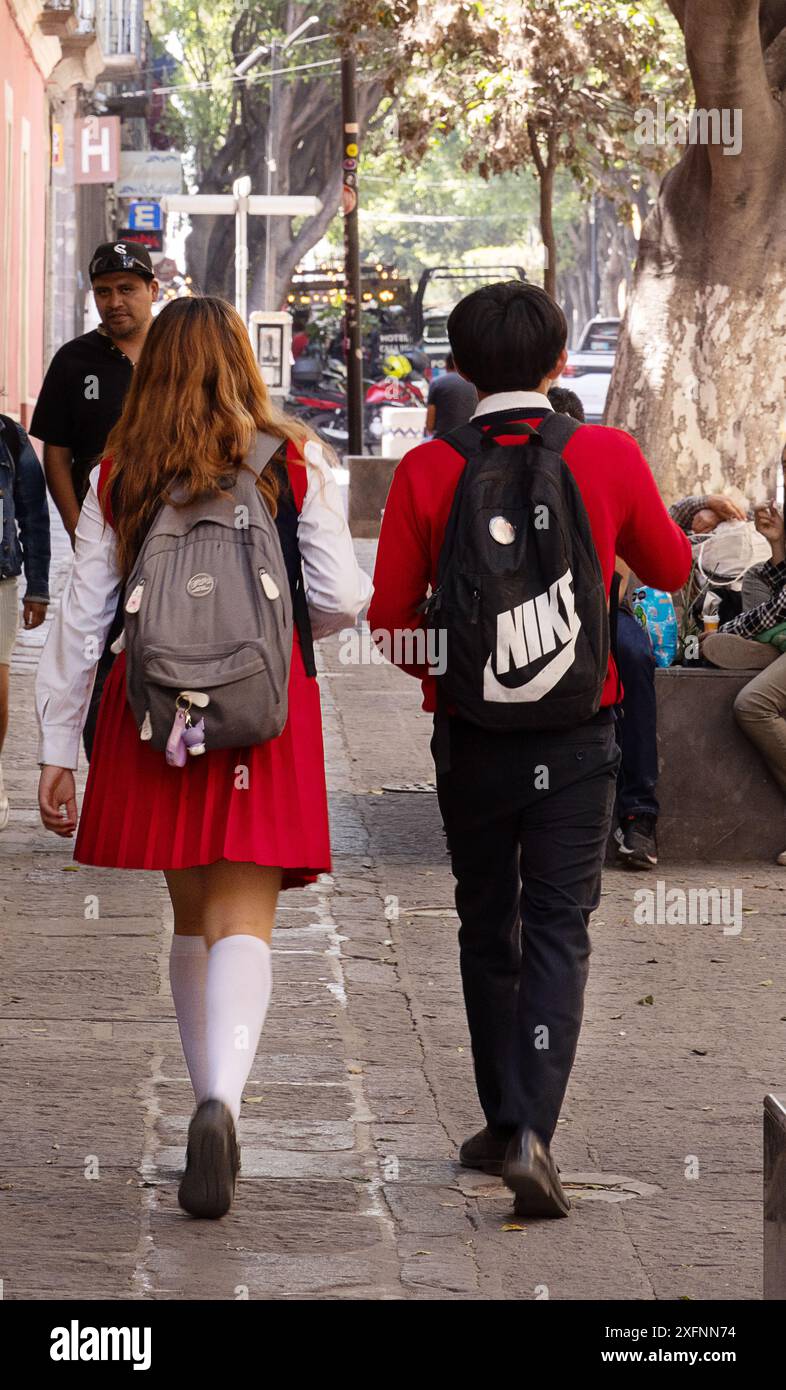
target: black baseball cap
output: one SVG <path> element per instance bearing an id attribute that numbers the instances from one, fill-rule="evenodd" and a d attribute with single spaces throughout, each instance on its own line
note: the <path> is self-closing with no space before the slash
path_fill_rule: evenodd
<path id="1" fill-rule="evenodd" d="M 139 275 L 147 279 L 153 279 L 155 274 L 150 255 L 146 247 L 134 242 L 121 240 L 102 244 L 97 247 L 90 262 L 89 271 L 91 283 L 99 275 L 128 271 Z"/>

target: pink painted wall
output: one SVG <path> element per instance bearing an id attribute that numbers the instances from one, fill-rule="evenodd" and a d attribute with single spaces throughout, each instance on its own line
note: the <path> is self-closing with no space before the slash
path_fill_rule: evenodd
<path id="1" fill-rule="evenodd" d="M 46 221 L 46 201 L 50 175 L 49 120 L 44 79 L 6 1 L 0 0 L 0 379 L 0 408 L 25 422 L 29 419 L 43 373 Z M 23 120 L 30 122 L 29 185 L 27 254 L 27 309 L 26 384 L 20 364 L 21 344 L 21 279 L 23 266 L 21 197 Z M 6 83 L 13 93 L 13 124 L 11 134 L 11 194 L 6 215 L 7 186 Z"/>

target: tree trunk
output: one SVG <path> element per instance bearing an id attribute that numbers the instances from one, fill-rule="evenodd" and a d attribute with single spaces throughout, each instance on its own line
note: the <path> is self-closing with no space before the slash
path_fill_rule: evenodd
<path id="1" fill-rule="evenodd" d="M 780 95 L 784 52 L 776 40 L 786 20 L 781 0 L 674 0 L 669 5 L 682 26 L 698 109 L 743 113 L 741 153 L 725 155 L 722 143 L 692 144 L 662 182 L 657 203 L 642 231 L 637 264 L 606 409 L 606 421 L 634 433 L 651 464 L 667 501 L 692 492 L 736 489 L 753 502 L 771 494 L 782 435 L 786 378 L 786 360 L 779 349 L 786 324 L 786 267 L 784 263 L 786 192 L 782 177 L 786 138 Z M 764 44 L 774 49 L 765 61 Z"/>
<path id="2" fill-rule="evenodd" d="M 557 133 L 550 128 L 546 135 L 546 148 L 545 159 L 541 149 L 535 124 L 530 121 L 528 127 L 530 145 L 539 181 L 539 212 L 541 237 L 544 245 L 544 288 L 554 298 L 556 294 L 557 260 L 557 245 L 553 221 L 553 202 L 556 165 Z"/>

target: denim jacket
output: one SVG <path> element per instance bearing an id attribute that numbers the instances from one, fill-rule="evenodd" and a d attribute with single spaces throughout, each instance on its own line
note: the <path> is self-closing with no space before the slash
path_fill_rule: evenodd
<path id="1" fill-rule="evenodd" d="M 0 419 L 0 515 L 2 519 L 2 539 L 0 543 L 0 581 L 17 576 L 24 570 L 26 581 L 25 601 L 49 602 L 50 529 L 45 479 L 41 466 L 24 430 L 15 424 L 20 440 L 19 465 L 16 469 L 5 436 L 6 427 Z"/>

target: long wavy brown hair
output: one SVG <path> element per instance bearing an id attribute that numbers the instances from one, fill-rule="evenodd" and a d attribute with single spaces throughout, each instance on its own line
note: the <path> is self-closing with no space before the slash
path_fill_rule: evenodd
<path id="1" fill-rule="evenodd" d="M 184 487 L 183 505 L 199 494 L 220 493 L 230 465 L 240 467 L 250 451 L 257 430 L 265 430 L 295 444 L 300 455 L 312 432 L 273 406 L 242 319 L 231 305 L 218 297 L 198 296 L 177 299 L 162 309 L 149 329 L 121 415 L 108 438 L 104 453 L 113 459 L 101 506 L 106 520 L 110 496 L 121 574 L 128 578 L 147 528 L 160 504 L 170 501 L 169 488 L 176 483 Z M 274 517 L 277 511 L 280 483 L 276 471 L 268 467 L 259 480 L 258 486 Z"/>

